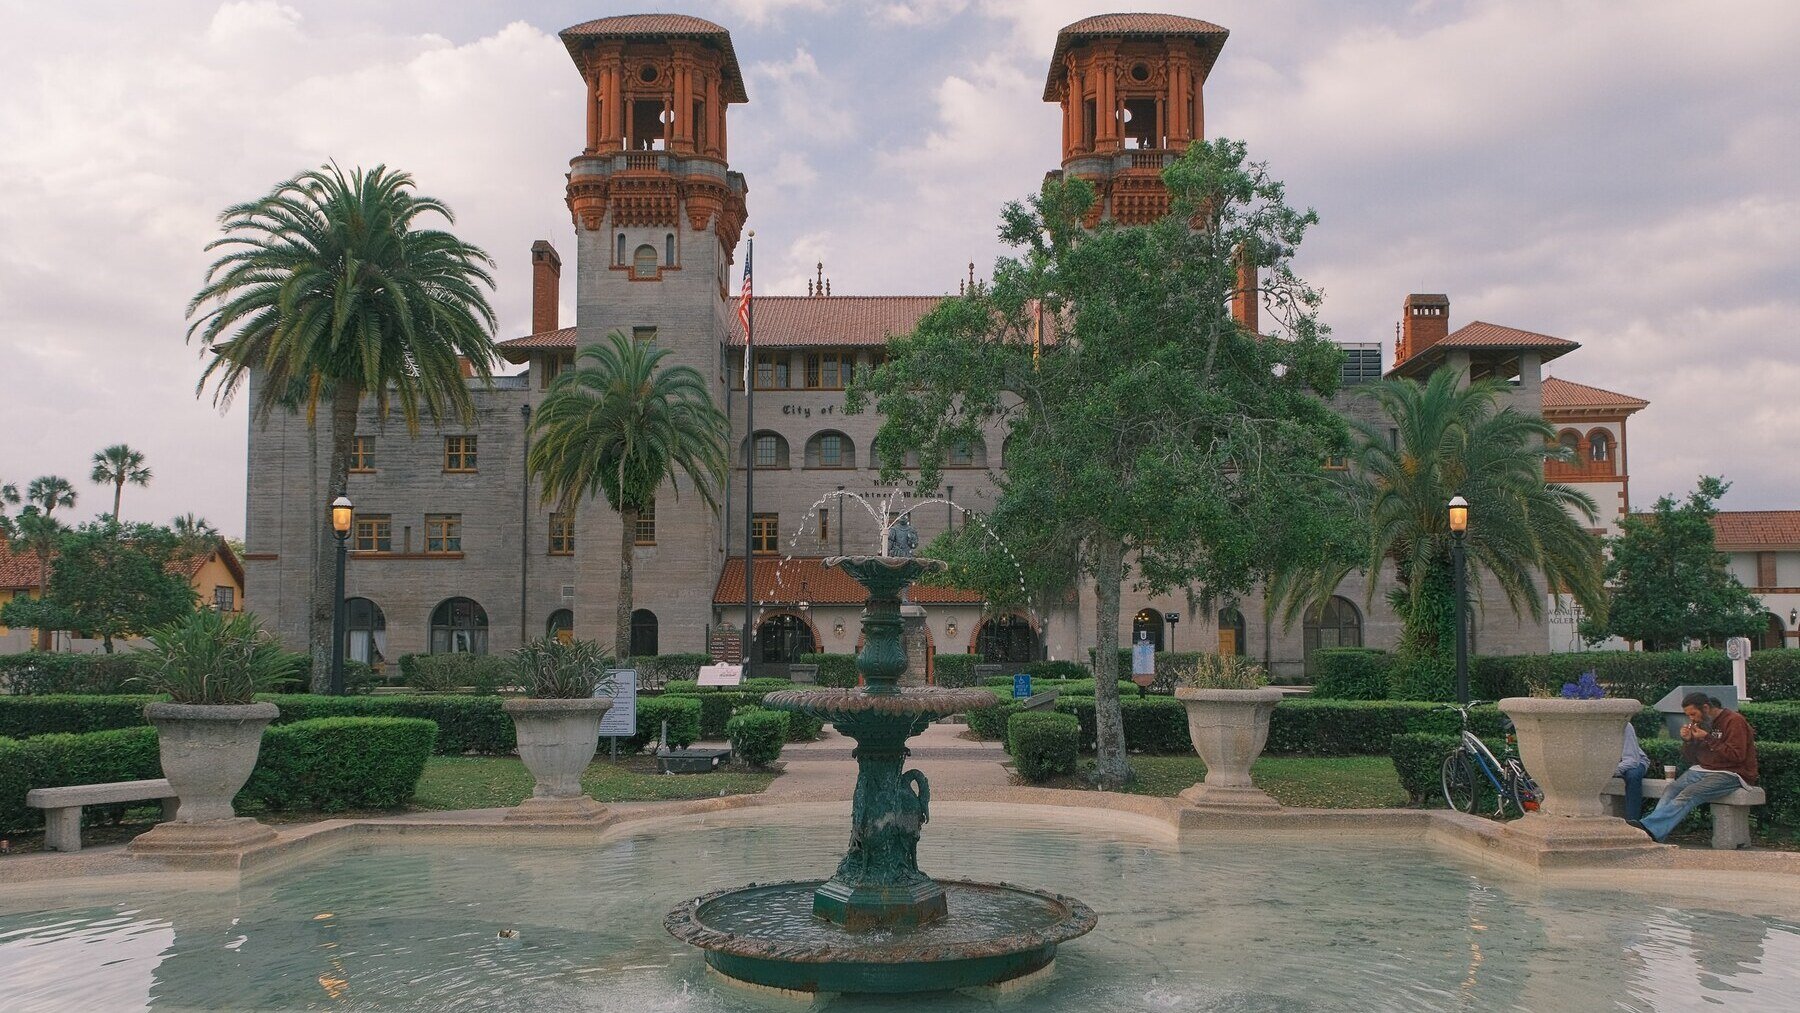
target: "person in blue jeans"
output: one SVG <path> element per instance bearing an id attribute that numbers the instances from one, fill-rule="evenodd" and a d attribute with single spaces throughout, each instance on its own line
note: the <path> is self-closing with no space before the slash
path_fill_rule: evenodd
<path id="1" fill-rule="evenodd" d="M 1623 816 L 1629 821 L 1638 820 L 1641 814 L 1643 794 L 1642 783 L 1648 771 L 1650 760 L 1641 748 L 1633 726 L 1628 721 L 1624 727 L 1623 748 L 1620 762 L 1613 775 L 1624 783 Z"/>
<path id="2" fill-rule="evenodd" d="M 1718 699 L 1696 692 L 1683 697 L 1683 709 L 1690 721 L 1680 729 L 1683 758 L 1692 765 L 1672 782 L 1654 810 L 1633 824 L 1656 840 L 1662 842 L 1693 809 L 1756 783 L 1758 770 L 1753 731 L 1742 715 L 1724 708 Z"/>

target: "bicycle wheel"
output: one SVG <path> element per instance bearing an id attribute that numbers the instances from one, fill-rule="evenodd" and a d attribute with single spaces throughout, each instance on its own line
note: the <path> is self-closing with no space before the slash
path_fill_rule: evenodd
<path id="1" fill-rule="evenodd" d="M 1441 771 L 1441 785 L 1447 804 L 1456 811 L 1467 813 L 1473 812 L 1478 795 L 1475 769 L 1471 758 L 1465 749 L 1459 748 L 1445 758 Z"/>
<path id="2" fill-rule="evenodd" d="M 1503 782 L 1506 791 L 1502 806 L 1508 801 L 1520 816 L 1536 809 L 1539 800 L 1537 786 L 1517 759 L 1509 759 L 1505 764 Z"/>

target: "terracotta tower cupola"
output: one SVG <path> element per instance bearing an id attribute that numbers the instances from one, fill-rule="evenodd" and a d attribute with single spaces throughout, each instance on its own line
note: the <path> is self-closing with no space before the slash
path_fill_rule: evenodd
<path id="1" fill-rule="evenodd" d="M 1091 218 L 1109 217 L 1127 224 L 1146 223 L 1167 214 L 1168 200 L 1159 172 L 1204 134 L 1203 85 L 1227 37 L 1228 30 L 1205 21 L 1168 14 L 1103 14 L 1075 22 L 1058 33 L 1043 98 L 1061 104 L 1063 116 L 1063 171 L 1093 183 L 1100 196 Z"/>

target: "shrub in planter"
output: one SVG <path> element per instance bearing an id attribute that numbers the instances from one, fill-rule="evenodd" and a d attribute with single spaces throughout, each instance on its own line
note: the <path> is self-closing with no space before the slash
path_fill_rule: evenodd
<path id="1" fill-rule="evenodd" d="M 1007 748 L 1021 776 L 1029 782 L 1040 782 L 1055 777 L 1072 775 L 1077 771 L 1080 723 L 1073 715 L 1051 712 L 1018 712 L 1010 716 L 1007 726 Z"/>
<path id="2" fill-rule="evenodd" d="M 750 708 L 733 715 L 726 724 L 726 736 L 730 743 L 734 759 L 754 767 L 764 767 L 778 759 L 787 736 L 788 713 L 757 708 Z"/>
<path id="3" fill-rule="evenodd" d="M 428 757 L 433 753 L 437 729 L 431 721 L 408 718 L 344 717 L 309 720 L 274 726 L 265 733 L 261 757 L 237 800 L 259 804 L 271 810 L 304 809 L 333 812 L 349 809 L 389 809 L 403 806 L 412 798 Z"/>
<path id="4" fill-rule="evenodd" d="M 817 685 L 826 688 L 854 688 L 859 682 L 859 674 L 855 668 L 855 654 L 825 653 L 803 654 L 800 659 L 801 663 L 816 665 L 818 670 Z M 942 683 L 942 670 L 939 669 L 939 682 Z M 938 664 L 942 663 L 944 657 L 939 657 Z"/>
<path id="5" fill-rule="evenodd" d="M 520 757 L 535 779 L 533 795 L 508 814 L 507 819 L 591 819 L 603 814 L 604 808 L 583 793 L 581 777 L 595 756 L 602 718 L 613 702 L 609 696 L 596 696 L 596 689 L 610 682 L 611 656 L 596 643 L 588 640 L 562 641 L 548 638 L 526 644 L 511 654 L 510 681 L 525 688 L 529 696 L 504 699 L 502 707 L 513 718 Z"/>
<path id="6" fill-rule="evenodd" d="M 1312 653 L 1313 668 L 1317 674 L 1313 686 L 1312 697 L 1320 699 L 1383 700 L 1388 698 L 1390 671 L 1393 659 L 1387 652 L 1375 649 L 1338 647 L 1318 649 Z"/>

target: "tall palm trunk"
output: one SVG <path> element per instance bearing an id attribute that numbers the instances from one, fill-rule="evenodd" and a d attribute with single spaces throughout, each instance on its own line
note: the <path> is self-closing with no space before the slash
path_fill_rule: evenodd
<path id="1" fill-rule="evenodd" d="M 633 609 L 633 593 L 635 538 L 639 509 L 634 506 L 626 506 L 620 510 L 621 525 L 619 581 L 616 612 L 615 657 L 623 661 L 630 653 L 630 626 Z"/>
<path id="2" fill-rule="evenodd" d="M 1103 786 L 1119 787 L 1131 780 L 1131 770 L 1126 754 L 1118 685 L 1119 614 L 1124 556 L 1124 547 L 1116 538 L 1100 538 L 1095 546 L 1096 635 L 1093 661 L 1096 692 L 1096 757 L 1095 780 Z"/>
<path id="3" fill-rule="evenodd" d="M 123 468 L 115 480 L 115 495 L 112 516 L 115 523 L 121 523 L 120 513 L 123 487 L 125 481 Z"/>
<path id="4" fill-rule="evenodd" d="M 340 380 L 334 388 L 331 404 L 331 448 L 324 501 L 313 505 L 313 515 L 318 522 L 309 629 L 309 652 L 312 658 L 312 688 L 315 693 L 329 690 L 335 612 L 338 605 L 335 585 L 336 535 L 325 520 L 330 502 L 346 493 L 349 464 L 353 449 L 361 389 L 352 382 Z"/>

